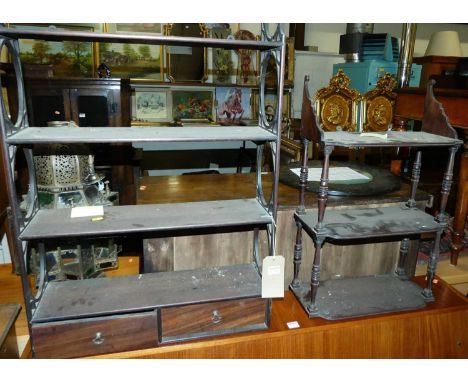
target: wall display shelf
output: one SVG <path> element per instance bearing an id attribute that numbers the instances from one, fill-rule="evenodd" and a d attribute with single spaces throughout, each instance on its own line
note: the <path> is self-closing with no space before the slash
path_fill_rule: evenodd
<path id="1" fill-rule="evenodd" d="M 424 118 L 421 131 L 405 132 L 389 131 L 380 135 L 375 133 L 326 132 L 318 124 L 308 91 L 308 76 L 306 76 L 303 95 L 301 133 L 305 154 L 309 142 L 320 143 L 324 152 L 324 157 L 318 194 L 318 210 L 314 212 L 305 211 L 304 199 L 308 174 L 307 155 L 303 155 L 300 180 L 300 204 L 294 216 L 298 228 L 294 250 L 294 279 L 289 286 L 310 317 L 318 316 L 332 320 L 423 308 L 427 302 L 433 301 L 432 285 L 439 254 L 440 239 L 448 220 L 445 210 L 452 181 L 455 153 L 462 143 L 449 122 L 440 103 L 433 97 L 433 81 L 429 82 L 426 95 Z M 351 208 L 332 210 L 326 209 L 329 190 L 330 155 L 335 147 L 355 148 L 360 147 L 418 147 L 443 146 L 449 148 L 449 157 L 442 183 L 441 202 L 438 215 L 434 217 L 417 208 L 415 198 L 421 169 L 421 152 L 417 151 L 413 167 L 410 196 L 407 202 L 397 206 L 389 206 L 362 208 Z M 326 243 L 337 244 L 347 244 L 390 240 L 401 239 L 399 262 L 395 274 L 390 274 L 350 278 L 337 278 L 320 282 L 320 267 L 322 246 Z M 432 233 L 436 235 L 428 264 L 426 287 L 422 289 L 408 279 L 404 269 L 410 238 L 414 238 L 424 233 Z M 298 278 L 302 255 L 302 234 L 304 230 L 314 241 L 315 251 L 310 284 L 302 284 Z"/>
<path id="2" fill-rule="evenodd" d="M 11 225 L 15 240 L 14 247 L 19 259 L 33 352 L 36 357 L 61 357 L 63 347 L 67 347 L 66 356 L 72 357 L 143 348 L 183 340 L 269 328 L 271 300 L 261 298 L 260 237 L 266 236 L 269 256 L 275 255 L 280 134 L 278 113 L 272 120 L 265 117 L 264 106 L 265 82 L 259 83 L 260 117 L 257 126 L 221 126 L 204 124 L 164 127 L 110 127 L 64 128 L 29 126 L 26 100 L 18 49 L 18 37 L 55 41 L 90 41 L 260 50 L 261 54 L 261 73 L 265 73 L 268 64 L 273 57 L 277 67 L 278 110 L 282 108 L 286 46 L 285 36 L 279 27 L 272 36 L 262 24 L 262 39 L 258 41 L 124 34 L 0 29 L 0 49 L 6 48 L 11 54 L 17 85 L 19 117 L 14 124 L 8 117 L 2 97 L 1 140 L 1 153 L 5 163 L 6 181 L 11 209 Z M 264 195 L 260 167 L 256 175 L 256 198 L 137 206 L 104 206 L 104 215 L 97 219 L 90 217 L 70 218 L 70 210 L 40 210 L 32 158 L 32 145 L 100 143 L 106 144 L 138 142 L 209 142 L 238 141 L 253 141 L 257 149 L 257 161 L 262 162 L 266 144 L 274 165 L 273 187 L 270 195 Z M 140 238 L 190 232 L 202 235 L 222 229 L 231 232 L 251 230 L 254 240 L 250 263 L 171 272 L 163 272 L 127 277 L 47 282 L 44 245 L 50 240 L 73 239 L 86 245 L 95 237 L 131 236 Z M 20 211 L 14 180 L 14 161 L 19 148 L 23 148 L 28 165 L 30 209 L 25 214 Z M 28 282 L 27 265 L 30 246 L 36 243 L 39 249 L 41 270 L 37 292 L 32 290 Z"/>

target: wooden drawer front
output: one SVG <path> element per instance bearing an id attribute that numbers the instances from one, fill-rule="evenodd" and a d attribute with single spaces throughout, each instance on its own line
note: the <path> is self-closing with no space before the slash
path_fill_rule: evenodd
<path id="1" fill-rule="evenodd" d="M 268 300 L 259 298 L 246 299 L 229 301 L 224 301 L 179 307 L 161 308 L 161 343 L 167 343 L 182 340 L 253 330 L 267 329 Z"/>
<path id="2" fill-rule="evenodd" d="M 36 358 L 68 358 L 108 353 L 153 347 L 157 345 L 157 320 L 155 312 L 98 318 L 94 318 L 51 323 L 38 324 L 32 325 L 33 344 Z"/>

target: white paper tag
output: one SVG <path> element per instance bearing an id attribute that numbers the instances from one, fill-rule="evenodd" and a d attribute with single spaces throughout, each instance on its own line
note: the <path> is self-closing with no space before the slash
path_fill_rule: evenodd
<path id="1" fill-rule="evenodd" d="M 79 118 L 85 118 L 86 116 L 86 114 L 84 113 L 79 113 Z"/>
<path id="2" fill-rule="evenodd" d="M 268 256 L 264 258 L 262 265 L 262 298 L 273 298 L 284 297 L 284 256 Z"/>
<path id="3" fill-rule="evenodd" d="M 85 206 L 83 207 L 75 207 L 71 209 L 71 218 L 83 217 L 98 216 L 103 216 L 104 214 L 103 206 Z"/>
<path id="4" fill-rule="evenodd" d="M 293 322 L 288 322 L 287 325 L 289 329 L 293 329 L 298 328 L 300 327 L 299 323 L 296 321 L 291 321 Z"/>

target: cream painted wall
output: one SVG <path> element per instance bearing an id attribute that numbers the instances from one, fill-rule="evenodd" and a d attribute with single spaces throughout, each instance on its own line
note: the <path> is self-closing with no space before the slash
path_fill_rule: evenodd
<path id="1" fill-rule="evenodd" d="M 321 24 L 306 24 L 305 31 L 305 39 L 304 44 L 307 46 L 317 46 L 319 52 L 323 52 L 338 53 L 339 49 L 339 35 L 346 33 L 346 23 L 333 24 L 333 23 Z M 414 56 L 423 56 L 427 47 L 431 34 L 437 31 L 454 30 L 459 33 L 463 56 L 468 56 L 468 25 L 440 23 L 436 24 L 419 23 L 417 29 Z M 401 38 L 403 24 L 395 23 L 390 23 L 386 24 L 383 23 L 379 24 L 374 24 L 374 33 L 390 33 L 393 37 Z"/>

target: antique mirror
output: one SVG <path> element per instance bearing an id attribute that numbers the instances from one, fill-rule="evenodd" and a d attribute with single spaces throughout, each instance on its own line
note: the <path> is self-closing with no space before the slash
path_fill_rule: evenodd
<path id="1" fill-rule="evenodd" d="M 167 79 L 171 82 L 204 82 L 207 78 L 207 61 L 208 51 L 206 47 L 184 46 L 165 46 L 166 70 Z M 201 37 L 206 38 L 209 32 L 205 24 L 199 23 L 172 23 L 164 25 L 164 34 L 168 36 L 193 37 Z"/>

